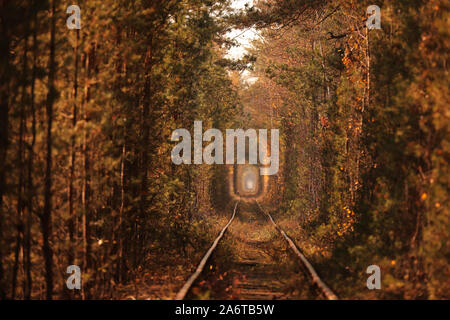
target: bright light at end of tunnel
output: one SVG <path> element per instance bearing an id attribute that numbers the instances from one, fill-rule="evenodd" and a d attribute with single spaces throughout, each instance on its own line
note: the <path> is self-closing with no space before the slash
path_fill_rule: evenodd
<path id="1" fill-rule="evenodd" d="M 244 185 L 244 189 L 247 191 L 254 191 L 255 189 L 256 177 L 254 173 L 250 171 L 245 173 L 243 178 Z"/>
<path id="2" fill-rule="evenodd" d="M 246 181 L 246 185 L 245 186 L 247 190 L 253 190 L 254 188 L 254 181 L 249 179 Z"/>

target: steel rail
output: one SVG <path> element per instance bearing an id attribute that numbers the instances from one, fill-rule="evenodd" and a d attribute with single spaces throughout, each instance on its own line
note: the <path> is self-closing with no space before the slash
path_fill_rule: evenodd
<path id="1" fill-rule="evenodd" d="M 300 259 L 305 266 L 309 273 L 312 278 L 313 283 L 319 288 L 328 300 L 338 300 L 337 296 L 320 278 L 315 270 L 311 264 L 306 258 L 300 251 L 292 240 L 275 222 L 271 215 L 265 211 L 264 211 L 259 202 L 255 200 L 259 208 L 269 219 L 275 227 L 278 230 L 288 243 L 291 248 L 294 252 Z"/>
<path id="2" fill-rule="evenodd" d="M 194 272 L 179 291 L 176 296 L 175 300 L 183 300 L 193 284 L 202 272 L 206 263 L 222 238 L 227 229 L 235 218 L 237 208 L 239 201 L 237 201 L 234 208 L 232 216 L 225 227 L 221 231 L 219 235 L 215 240 L 213 244 L 206 253 L 197 267 L 196 271 Z"/>

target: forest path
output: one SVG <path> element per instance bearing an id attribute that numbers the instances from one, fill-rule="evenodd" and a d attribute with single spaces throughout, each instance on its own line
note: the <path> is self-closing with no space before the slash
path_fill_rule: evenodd
<path id="1" fill-rule="evenodd" d="M 254 207 L 243 206 L 237 217 L 236 221 L 229 228 L 227 237 L 232 243 L 233 257 L 231 257 L 230 267 L 239 275 L 239 280 L 232 286 L 233 296 L 239 299 L 250 299 L 254 300 L 265 299 L 317 299 L 317 294 L 311 287 L 310 282 L 301 271 L 299 264 L 292 256 L 284 241 L 266 218 Z"/>
<path id="2" fill-rule="evenodd" d="M 188 299 L 261 300 L 279 300 L 322 299 L 308 277 L 306 276 L 298 259 L 278 232 L 263 214 L 254 206 L 244 203 L 239 209 L 235 219 L 224 235 L 224 241 L 219 243 L 217 251 L 208 262 L 204 272 L 194 284 L 187 296 Z M 150 279 L 142 279 L 133 286 L 127 286 L 121 290 L 120 299 L 174 299 L 176 293 L 189 276 L 194 266 L 188 269 L 184 268 L 183 264 L 179 264 L 177 268 L 172 267 L 177 263 L 173 262 L 158 274 L 152 274 Z"/>

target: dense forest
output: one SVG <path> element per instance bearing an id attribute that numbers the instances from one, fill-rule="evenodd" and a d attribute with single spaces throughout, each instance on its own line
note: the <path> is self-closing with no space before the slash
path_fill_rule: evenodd
<path id="1" fill-rule="evenodd" d="M 194 121 L 201 120 L 204 128 L 277 128 L 280 132 L 280 171 L 270 178 L 262 201 L 284 225 L 326 281 L 343 299 L 450 299 L 449 126 L 449 0 L 326 0 L 259 0 L 241 10 L 233 10 L 228 0 L 154 0 L 122 1 L 0 0 L 0 299 L 122 299 L 152 288 L 154 298 L 171 298 L 207 248 L 232 205 L 225 165 L 175 165 L 171 160 L 172 132 L 179 127 L 192 131 Z M 236 59 L 226 54 L 237 42 L 228 36 L 231 30 L 253 29 L 256 36 L 246 54 Z M 379 264 L 383 273 L 381 290 L 366 290 L 366 267 Z M 67 266 L 80 265 L 84 279 L 81 291 L 66 288 Z M 367 28 L 367 7 L 377 4 L 381 9 L 381 29 Z M 81 7 L 81 29 L 69 29 L 66 24 L 72 3 Z M 231 239 L 222 253 L 233 254 Z"/>

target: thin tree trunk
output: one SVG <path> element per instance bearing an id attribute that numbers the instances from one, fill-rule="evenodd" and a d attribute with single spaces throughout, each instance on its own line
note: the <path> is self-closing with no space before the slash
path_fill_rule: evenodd
<path id="1" fill-rule="evenodd" d="M 3 264 L 3 219 L 3 196 L 6 190 L 5 183 L 6 161 L 7 150 L 9 145 L 9 134 L 8 130 L 9 124 L 9 101 L 10 77 L 11 69 L 10 62 L 11 58 L 10 45 L 10 36 L 9 32 L 10 25 L 8 19 L 8 9 L 10 2 L 3 0 L 0 3 L 0 55 L 2 58 L 0 62 L 1 65 L 0 70 L 0 299 L 6 299 L 5 282 L 5 278 Z"/>
<path id="2" fill-rule="evenodd" d="M 26 276 L 26 285 L 24 291 L 24 299 L 31 299 L 32 284 L 31 265 L 31 232 L 33 204 L 34 192 L 33 177 L 34 148 L 36 140 L 36 124 L 35 101 L 35 84 L 37 69 L 37 35 L 38 27 L 37 10 L 36 6 L 37 2 L 36 0 L 33 3 L 33 19 L 34 23 L 33 38 L 33 64 L 30 94 L 30 110 L 32 117 L 32 140 L 29 148 L 28 169 L 27 194 L 27 213 L 25 229 L 24 246 L 24 264 Z"/>
<path id="3" fill-rule="evenodd" d="M 72 130 L 73 130 L 71 138 L 70 155 L 69 182 L 68 194 L 69 204 L 69 217 L 67 223 L 67 227 L 69 235 L 69 239 L 67 259 L 67 265 L 77 264 L 75 260 L 75 246 L 76 214 L 74 207 L 75 190 L 74 186 L 76 159 L 76 147 L 75 130 L 77 123 L 77 117 L 78 109 L 77 105 L 78 101 L 78 65 L 79 61 L 78 57 L 79 41 L 79 30 L 76 30 L 76 42 L 74 50 L 74 79 L 72 93 L 73 104 L 72 113 Z M 73 291 L 66 289 L 64 292 L 66 297 L 70 299 L 72 296 Z"/>
<path id="4" fill-rule="evenodd" d="M 75 233 L 75 221 L 76 219 L 74 209 L 74 182 L 76 157 L 75 144 L 75 132 L 73 131 L 71 139 L 71 153 L 70 166 L 69 189 L 69 216 L 68 225 L 69 237 L 70 245 L 69 243 L 68 263 L 69 265 L 74 263 L 75 255 L 74 249 Z M 76 32 L 76 44 L 74 49 L 75 61 L 74 77 L 73 94 L 73 100 L 74 100 L 72 116 L 72 128 L 74 131 L 77 123 L 77 108 L 78 86 L 78 58 L 79 36 L 79 29 Z"/>
<path id="5" fill-rule="evenodd" d="M 28 31 L 26 31 L 24 42 L 23 64 L 22 69 L 22 88 L 20 108 L 19 142 L 18 143 L 17 164 L 19 172 L 19 179 L 17 193 L 17 230 L 15 254 L 15 260 L 13 269 L 12 288 L 11 295 L 13 300 L 15 298 L 17 283 L 17 277 L 19 266 L 19 261 L 20 259 L 19 254 L 23 245 L 24 230 L 23 211 L 23 197 L 24 177 L 23 154 L 24 141 L 25 119 L 25 111 L 27 80 L 27 71 L 28 37 Z"/>
<path id="6" fill-rule="evenodd" d="M 123 220 L 125 201 L 125 167 L 126 145 L 125 141 L 126 137 L 126 132 L 125 132 L 123 145 L 122 149 L 121 170 L 120 180 L 121 186 L 121 202 L 119 214 L 118 242 L 118 276 L 120 282 L 124 280 L 125 276 L 125 265 L 123 253 L 123 239 L 124 233 Z"/>
<path id="7" fill-rule="evenodd" d="M 149 109 L 151 101 L 151 85 L 153 61 L 152 52 L 152 37 L 149 41 L 150 43 L 146 58 L 147 72 L 147 79 L 145 85 L 143 102 L 141 132 L 141 165 L 140 167 L 141 181 L 139 217 L 139 221 L 140 225 L 137 225 L 135 259 L 135 268 L 140 264 L 140 259 L 142 255 L 143 241 L 143 234 L 141 226 L 144 224 L 145 214 L 147 202 L 148 168 L 148 154 L 149 132 Z"/>
<path id="8" fill-rule="evenodd" d="M 369 31 L 366 27 L 366 36 L 367 56 L 367 99 L 366 108 L 369 108 L 370 106 L 370 101 L 371 95 L 370 97 L 371 83 L 370 79 L 371 77 L 371 61 L 370 42 L 370 36 Z"/>
<path id="9" fill-rule="evenodd" d="M 91 172 L 89 154 L 88 131 L 85 127 L 83 146 L 82 145 L 84 172 L 84 178 L 82 192 L 82 196 L 83 214 L 82 218 L 83 232 L 83 241 L 84 253 L 83 258 L 84 272 L 87 272 L 91 267 L 91 263 L 90 222 L 92 213 L 91 210 Z M 87 110 L 90 99 L 90 77 L 93 66 L 93 62 L 95 57 L 95 43 L 93 43 L 87 53 L 85 59 L 85 78 L 83 115 L 86 125 L 89 121 L 88 110 Z M 84 298 L 87 298 L 85 289 L 89 289 L 88 283 L 84 284 L 82 293 Z"/>
<path id="10" fill-rule="evenodd" d="M 53 254 L 51 246 L 52 230 L 52 174 L 52 138 L 53 108 L 56 94 L 56 90 L 54 82 L 56 69 L 55 57 L 56 7 L 57 0 L 52 0 L 51 19 L 50 52 L 49 64 L 48 85 L 48 90 L 46 106 L 47 124 L 47 148 L 44 194 L 44 208 L 41 221 L 42 225 L 43 243 L 42 247 L 45 264 L 46 274 L 46 298 L 50 301 L 53 297 Z"/>

